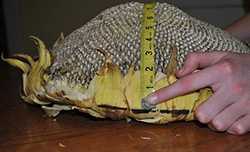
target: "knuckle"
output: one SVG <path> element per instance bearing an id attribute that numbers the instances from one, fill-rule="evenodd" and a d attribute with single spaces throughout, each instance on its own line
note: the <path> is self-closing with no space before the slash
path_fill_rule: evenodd
<path id="1" fill-rule="evenodd" d="M 244 94 L 245 90 L 246 92 L 247 87 L 245 83 L 243 82 L 236 82 L 231 86 L 232 88 L 233 94 L 241 95 Z"/>
<path id="2" fill-rule="evenodd" d="M 232 61 L 228 60 L 225 60 L 221 62 L 218 67 L 218 71 L 226 76 L 230 76 L 231 75 L 235 72 L 236 68 L 236 66 Z"/>

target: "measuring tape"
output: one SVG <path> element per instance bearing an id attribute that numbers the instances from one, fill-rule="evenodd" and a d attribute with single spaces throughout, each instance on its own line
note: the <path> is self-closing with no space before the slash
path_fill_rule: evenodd
<path id="1" fill-rule="evenodd" d="M 154 11 L 155 3 L 145 3 L 143 7 L 143 19 L 141 29 L 141 60 L 140 67 L 141 75 L 140 79 L 141 89 L 141 103 L 142 109 L 151 109 L 155 108 L 155 105 L 150 105 L 146 103 L 145 98 L 151 93 L 155 91 L 155 80 L 154 76 L 155 72 L 154 65 L 154 18 Z"/>

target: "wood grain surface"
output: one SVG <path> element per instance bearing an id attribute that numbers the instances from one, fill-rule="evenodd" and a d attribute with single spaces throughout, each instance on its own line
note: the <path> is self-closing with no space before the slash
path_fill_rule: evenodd
<path id="1" fill-rule="evenodd" d="M 19 94 L 20 87 L 22 83 L 21 78 L 21 71 L 10 66 L 0 61 L 1 82 L 0 87 L 0 152 L 7 152 L 73 152 L 96 151 L 143 151 L 163 151 L 176 152 L 180 151 L 187 152 L 220 152 L 224 151 L 227 152 L 250 151 L 250 133 L 240 136 L 236 136 L 225 133 L 220 133 L 214 132 L 198 122 L 176 122 L 166 125 L 156 125 L 141 123 L 134 120 L 127 122 L 124 120 L 118 121 L 114 121 L 107 119 L 97 119 L 82 113 L 76 111 L 64 112 L 55 118 L 51 118 L 47 117 L 40 107 L 36 105 L 31 105 L 24 103 Z"/>

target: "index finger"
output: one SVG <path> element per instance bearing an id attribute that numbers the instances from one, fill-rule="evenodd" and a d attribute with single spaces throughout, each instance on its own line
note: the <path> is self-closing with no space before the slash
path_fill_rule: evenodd
<path id="1" fill-rule="evenodd" d="M 218 71 L 214 69 L 214 65 L 213 65 L 195 73 L 193 73 L 180 79 L 174 83 L 151 94 L 146 98 L 147 103 L 151 104 L 155 104 L 160 103 L 175 97 L 189 93 L 190 93 L 205 87 L 210 86 L 215 83 L 219 75 L 219 73 Z"/>

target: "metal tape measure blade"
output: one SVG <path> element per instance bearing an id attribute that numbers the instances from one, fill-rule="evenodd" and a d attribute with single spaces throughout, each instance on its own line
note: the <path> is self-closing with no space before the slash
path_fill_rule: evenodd
<path id="1" fill-rule="evenodd" d="M 154 10 L 155 4 L 153 3 L 146 3 L 148 4 L 144 4 L 143 11 L 143 19 L 141 31 L 141 65 L 140 63 L 141 77 L 141 103 L 142 109 L 152 109 L 156 107 L 155 105 L 150 105 L 146 103 L 145 98 L 151 93 L 155 91 L 155 80 L 154 76 L 155 72 L 154 65 Z"/>

